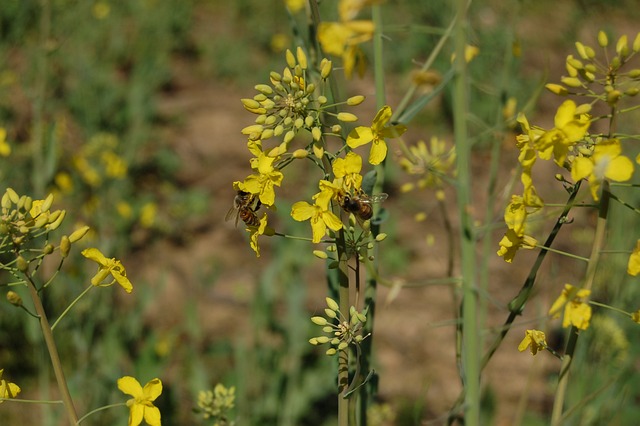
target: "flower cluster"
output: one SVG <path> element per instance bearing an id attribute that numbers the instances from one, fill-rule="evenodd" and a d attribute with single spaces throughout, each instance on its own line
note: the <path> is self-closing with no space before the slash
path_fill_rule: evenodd
<path id="1" fill-rule="evenodd" d="M 326 317 L 320 316 L 315 316 L 310 319 L 315 324 L 322 327 L 323 332 L 327 333 L 333 337 L 325 336 L 312 337 L 309 341 L 312 345 L 316 345 L 328 343 L 333 346 L 326 351 L 327 355 L 335 355 L 337 351 L 346 349 L 350 344 L 359 345 L 368 335 L 362 336 L 362 330 L 367 318 L 365 314 L 357 311 L 353 306 L 350 308 L 349 317 L 345 317 L 340 311 L 337 302 L 327 296 L 326 300 L 327 306 L 324 310 Z"/>
<path id="2" fill-rule="evenodd" d="M 214 425 L 221 426 L 231 425 L 235 423 L 229 420 L 229 416 L 228 412 L 234 408 L 235 400 L 235 387 L 226 388 L 223 384 L 217 383 L 213 390 L 201 391 L 198 396 L 198 410 L 201 411 L 204 419 L 214 419 Z"/>
<path id="3" fill-rule="evenodd" d="M 451 172 L 455 165 L 456 159 L 455 146 L 448 149 L 445 141 L 434 136 L 430 140 L 429 145 L 422 140 L 418 141 L 415 146 L 410 146 L 407 153 L 400 159 L 399 163 L 403 170 L 410 175 L 414 175 L 418 177 L 417 182 L 403 185 L 402 190 L 406 192 L 416 189 L 432 188 L 440 191 L 444 185 L 444 181 Z"/>
<path id="4" fill-rule="evenodd" d="M 56 229 L 60 226 L 66 214 L 65 210 L 60 210 L 50 211 L 54 198 L 51 193 L 45 200 L 34 200 L 30 197 L 25 195 L 19 196 L 12 188 L 7 188 L 5 193 L 1 199 L 0 235 L 4 238 L 9 238 L 14 245 L 19 246 L 29 240 Z"/>
<path id="5" fill-rule="evenodd" d="M 315 69 L 310 69 L 305 51 L 298 46 L 296 53 L 286 50 L 286 66 L 282 73 L 270 72 L 270 84 L 259 84 L 254 87 L 259 93 L 251 99 L 241 99 L 245 109 L 257 116 L 255 123 L 241 130 L 248 138 L 247 146 L 251 154 L 250 165 L 253 172 L 243 180 L 234 182 L 233 186 L 236 191 L 234 206 L 227 219 L 233 216 L 232 211 L 244 222 L 249 233 L 251 247 L 259 257 L 258 238 L 263 235 L 274 235 L 275 231 L 268 225 L 266 212 L 259 212 L 259 208 L 274 209 L 276 202 L 276 189 L 282 185 L 285 176 L 282 170 L 295 160 L 310 160 L 325 176 L 318 181 L 319 192 L 312 197 L 312 202 L 300 201 L 293 204 L 290 215 L 297 221 L 310 221 L 313 243 L 321 242 L 328 230 L 335 232 L 341 230 L 344 226 L 337 209 L 341 207 L 349 213 L 357 214 L 361 206 L 367 211 L 361 218 L 363 222 L 371 217 L 373 199 L 363 191 L 362 157 L 351 150 L 370 144 L 369 163 L 374 165 L 382 163 L 388 153 L 385 138 L 397 137 L 406 130 L 404 126 L 390 123 L 392 112 L 389 106 L 381 108 L 370 126 L 358 126 L 349 132 L 346 138 L 342 136 L 342 125 L 335 122 L 350 123 L 357 121 L 357 117 L 352 113 L 336 110 L 340 105 L 355 106 L 365 101 L 363 96 L 355 95 L 343 102 L 329 103 L 324 93 L 327 79 L 332 71 L 332 62 L 324 58 Z M 328 150 L 328 137 L 342 138 L 342 144 L 334 153 Z M 294 148 L 294 144 L 302 143 L 302 147 Z"/>

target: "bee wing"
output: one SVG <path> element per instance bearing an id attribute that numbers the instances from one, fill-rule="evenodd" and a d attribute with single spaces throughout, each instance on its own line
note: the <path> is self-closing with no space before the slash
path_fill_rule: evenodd
<path id="1" fill-rule="evenodd" d="M 226 214 L 225 217 L 225 221 L 229 221 L 235 214 L 235 224 L 237 228 L 237 225 L 239 217 L 239 210 L 236 206 L 232 206 Z"/>
<path id="2" fill-rule="evenodd" d="M 382 202 L 388 198 L 388 194 L 384 193 L 380 193 L 370 196 L 369 196 L 367 201 L 371 203 L 378 203 Z"/>

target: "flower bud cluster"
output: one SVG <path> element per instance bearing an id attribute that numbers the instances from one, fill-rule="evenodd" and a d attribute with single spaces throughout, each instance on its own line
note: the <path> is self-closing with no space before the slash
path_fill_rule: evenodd
<path id="1" fill-rule="evenodd" d="M 50 211 L 53 201 L 53 196 L 51 193 L 45 200 L 34 200 L 30 197 L 25 195 L 19 196 L 12 188 L 8 188 L 2 197 L 0 203 L 1 207 L 0 224 L 0 234 L 6 242 L 8 238 L 16 246 L 20 246 L 29 240 L 50 231 L 57 229 L 61 224 L 64 219 L 66 212 L 63 210 Z"/>
<path id="2" fill-rule="evenodd" d="M 340 311 L 337 302 L 328 297 L 326 298 L 327 306 L 324 311 L 326 316 L 315 316 L 310 319 L 313 323 L 322 327 L 323 332 L 330 334 L 311 338 L 309 341 L 312 345 L 317 345 L 329 343 L 332 347 L 326 351 L 326 355 L 334 355 L 340 350 L 346 349 L 350 344 L 359 345 L 368 335 L 362 336 L 363 327 L 366 320 L 366 316 L 363 312 L 358 312 L 354 306 L 351 306 L 348 319 Z"/>
<path id="3" fill-rule="evenodd" d="M 599 59 L 594 48 L 579 41 L 575 43 L 577 56 L 569 55 L 566 59 L 566 64 L 567 75 L 561 78 L 561 84 L 547 84 L 546 88 L 555 94 L 563 96 L 572 94 L 596 96 L 611 106 L 615 106 L 622 98 L 636 96 L 640 90 L 637 86 L 637 82 L 640 78 L 640 68 L 623 70 L 624 66 L 628 64 L 629 60 L 640 51 L 640 33 L 638 33 L 630 47 L 626 34 L 622 36 L 617 40 L 615 47 L 615 55 L 610 55 L 606 50 L 609 46 L 608 37 L 604 31 L 600 31 L 597 37 L 598 44 L 605 52 L 605 62 Z M 594 88 L 599 85 L 601 89 Z"/>

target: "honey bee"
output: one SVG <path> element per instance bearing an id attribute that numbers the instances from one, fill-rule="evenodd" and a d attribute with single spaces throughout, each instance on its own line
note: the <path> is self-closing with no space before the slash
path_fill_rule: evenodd
<path id="1" fill-rule="evenodd" d="M 357 217 L 362 220 L 369 220 L 373 215 L 373 204 L 381 202 L 388 198 L 388 194 L 382 193 L 370 196 L 360 190 L 353 195 L 347 194 L 343 195 L 340 201 L 340 205 L 343 210 L 349 213 L 353 213 Z"/>
<path id="2" fill-rule="evenodd" d="M 238 189 L 237 194 L 234 198 L 234 204 L 227 213 L 225 217 L 225 221 L 230 220 L 235 214 L 235 225 L 237 228 L 237 225 L 240 218 L 247 226 L 259 226 L 260 222 L 256 212 L 260 207 L 261 204 L 255 195 Z"/>

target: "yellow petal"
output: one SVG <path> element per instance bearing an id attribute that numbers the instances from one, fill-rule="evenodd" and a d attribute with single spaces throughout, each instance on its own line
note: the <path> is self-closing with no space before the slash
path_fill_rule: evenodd
<path id="1" fill-rule="evenodd" d="M 632 276 L 637 276 L 640 272 L 640 240 L 638 240 L 634 249 L 632 253 L 629 258 L 628 262 L 627 273 Z"/>
<path id="2" fill-rule="evenodd" d="M 571 167 L 571 171 L 572 179 L 576 182 L 592 174 L 594 165 L 589 159 L 582 157 L 578 157 L 574 159 Z"/>
<path id="3" fill-rule="evenodd" d="M 343 225 L 340 219 L 333 213 L 329 211 L 325 211 L 322 215 L 323 220 L 329 228 L 335 231 L 342 229 Z"/>
<path id="4" fill-rule="evenodd" d="M 386 158 L 387 150 L 387 145 L 383 139 L 376 139 L 373 143 L 370 152 L 369 159 L 369 163 L 373 165 L 379 164 Z"/>
<path id="5" fill-rule="evenodd" d="M 352 130 L 349 134 L 347 138 L 347 143 L 349 147 L 354 148 L 361 146 L 370 142 L 374 139 L 374 134 L 371 128 L 363 126 L 359 126 Z"/>
<path id="6" fill-rule="evenodd" d="M 144 412 L 144 419 L 148 425 L 153 426 L 161 426 L 161 417 L 160 410 L 154 406 L 150 407 L 146 406 Z"/>
<path id="7" fill-rule="evenodd" d="M 159 378 L 155 378 L 150 381 L 144 386 L 143 391 L 146 400 L 153 401 L 162 393 L 163 387 L 161 380 Z"/>
<path id="8" fill-rule="evenodd" d="M 117 380 L 117 385 L 119 390 L 128 395 L 135 397 L 143 397 L 143 392 L 142 388 L 140 384 L 134 377 L 129 376 L 125 376 Z"/>
<path id="9" fill-rule="evenodd" d="M 111 272 L 113 276 L 120 286 L 122 286 L 124 290 L 128 293 L 132 293 L 133 287 L 129 279 L 125 276 L 114 270 L 111 271 Z"/>
<path id="10" fill-rule="evenodd" d="M 130 413 L 128 426 L 136 426 L 140 425 L 142 421 L 144 416 L 145 406 L 140 404 L 135 403 L 130 406 Z"/>
<path id="11" fill-rule="evenodd" d="M 96 248 L 89 248 L 82 251 L 81 254 L 85 257 L 101 265 L 106 265 L 108 262 L 107 258 Z"/>
<path id="12" fill-rule="evenodd" d="M 314 215 L 316 211 L 316 207 L 311 205 L 305 201 L 301 201 L 295 203 L 292 207 L 291 215 L 295 220 L 300 221 L 308 220 L 310 218 Z"/>
<path id="13" fill-rule="evenodd" d="M 623 182 L 629 180 L 633 174 L 634 168 L 633 164 L 630 159 L 624 156 L 618 156 L 610 161 L 605 172 L 605 177 L 614 181 Z"/>

